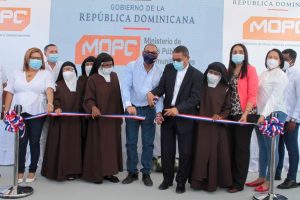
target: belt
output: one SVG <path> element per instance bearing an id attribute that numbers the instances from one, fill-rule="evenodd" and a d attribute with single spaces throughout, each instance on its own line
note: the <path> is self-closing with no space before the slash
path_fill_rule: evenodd
<path id="1" fill-rule="evenodd" d="M 138 106 L 132 105 L 133 107 L 140 108 L 150 108 L 150 106 L 149 105 L 145 106 Z"/>

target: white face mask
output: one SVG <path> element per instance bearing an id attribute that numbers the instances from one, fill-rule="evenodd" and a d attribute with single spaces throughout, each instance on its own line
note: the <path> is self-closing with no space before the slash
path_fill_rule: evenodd
<path id="1" fill-rule="evenodd" d="M 63 72 L 63 77 L 65 81 L 70 82 L 76 79 L 76 75 L 75 71 L 67 71 Z"/>
<path id="2" fill-rule="evenodd" d="M 270 70 L 273 69 L 277 68 L 279 65 L 279 61 L 274 59 L 267 59 L 267 65 Z"/>
<path id="3" fill-rule="evenodd" d="M 283 70 L 287 70 L 290 66 L 289 62 L 288 61 L 284 61 L 284 65 Z"/>
<path id="4" fill-rule="evenodd" d="M 86 65 L 85 68 L 86 75 L 89 76 L 90 72 L 92 68 L 92 65 Z"/>
<path id="5" fill-rule="evenodd" d="M 207 75 L 208 88 L 209 87 L 215 88 L 217 86 L 221 79 L 221 76 L 209 73 Z"/>
<path id="6" fill-rule="evenodd" d="M 103 74 L 104 75 L 108 76 L 109 75 L 110 75 L 113 70 L 113 67 L 107 68 L 99 67 L 98 72 Z"/>

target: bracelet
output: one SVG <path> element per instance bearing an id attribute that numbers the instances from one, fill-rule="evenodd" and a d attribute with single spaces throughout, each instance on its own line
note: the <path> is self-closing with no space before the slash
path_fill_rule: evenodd
<path id="1" fill-rule="evenodd" d="M 251 111 L 251 109 L 246 109 L 246 111 L 250 113 Z"/>
<path id="2" fill-rule="evenodd" d="M 46 104 L 50 106 L 53 108 L 54 108 L 54 105 L 51 103 Z"/>

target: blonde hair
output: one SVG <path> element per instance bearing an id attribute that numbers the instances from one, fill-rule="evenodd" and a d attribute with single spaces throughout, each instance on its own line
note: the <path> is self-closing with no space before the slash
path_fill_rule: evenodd
<path id="1" fill-rule="evenodd" d="M 43 57 L 43 55 L 42 51 L 38 48 L 33 47 L 33 48 L 28 49 L 25 54 L 24 58 L 23 71 L 28 71 L 29 67 L 29 62 L 30 58 L 33 53 L 39 53 L 41 57 L 42 61 L 42 64 L 41 69 L 43 70 L 45 69 L 45 65 Z"/>

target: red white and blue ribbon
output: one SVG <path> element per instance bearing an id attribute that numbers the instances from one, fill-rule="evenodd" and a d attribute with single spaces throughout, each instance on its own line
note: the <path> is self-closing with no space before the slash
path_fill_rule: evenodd
<path id="1" fill-rule="evenodd" d="M 42 113 L 28 117 L 27 117 L 23 120 L 28 120 L 41 117 L 50 116 L 55 117 L 60 116 L 77 117 L 88 117 L 93 116 L 90 114 L 84 113 L 80 113 L 64 112 L 59 113 L 61 114 L 54 113 L 56 112 L 49 113 L 49 114 L 45 112 L 46 113 Z M 109 118 L 126 118 L 130 119 L 141 120 L 141 121 L 145 120 L 145 117 L 143 116 L 134 115 L 120 114 L 112 114 L 110 115 L 101 115 L 98 117 Z"/>
<path id="2" fill-rule="evenodd" d="M 244 125 L 256 125 L 258 124 L 246 122 L 242 122 L 227 120 L 221 119 L 223 120 L 213 120 L 212 118 L 208 117 L 199 116 L 193 115 L 182 114 L 178 114 L 177 117 L 188 119 L 199 121 L 203 121 L 217 123 L 227 124 Z"/>
<path id="3" fill-rule="evenodd" d="M 262 134 L 266 135 L 270 137 L 273 137 L 277 135 L 283 135 L 284 133 L 284 123 L 280 122 L 277 117 L 272 117 L 270 121 L 266 120 L 265 119 L 264 124 L 259 127 L 259 129 L 262 133 Z"/>
<path id="4" fill-rule="evenodd" d="M 4 120 L 3 120 L 6 126 L 5 129 L 6 131 L 11 132 L 18 133 L 18 131 L 23 131 L 23 133 L 21 137 L 23 137 L 25 133 L 25 124 L 23 119 L 22 116 L 17 116 L 16 112 L 12 110 L 5 114 Z"/>

